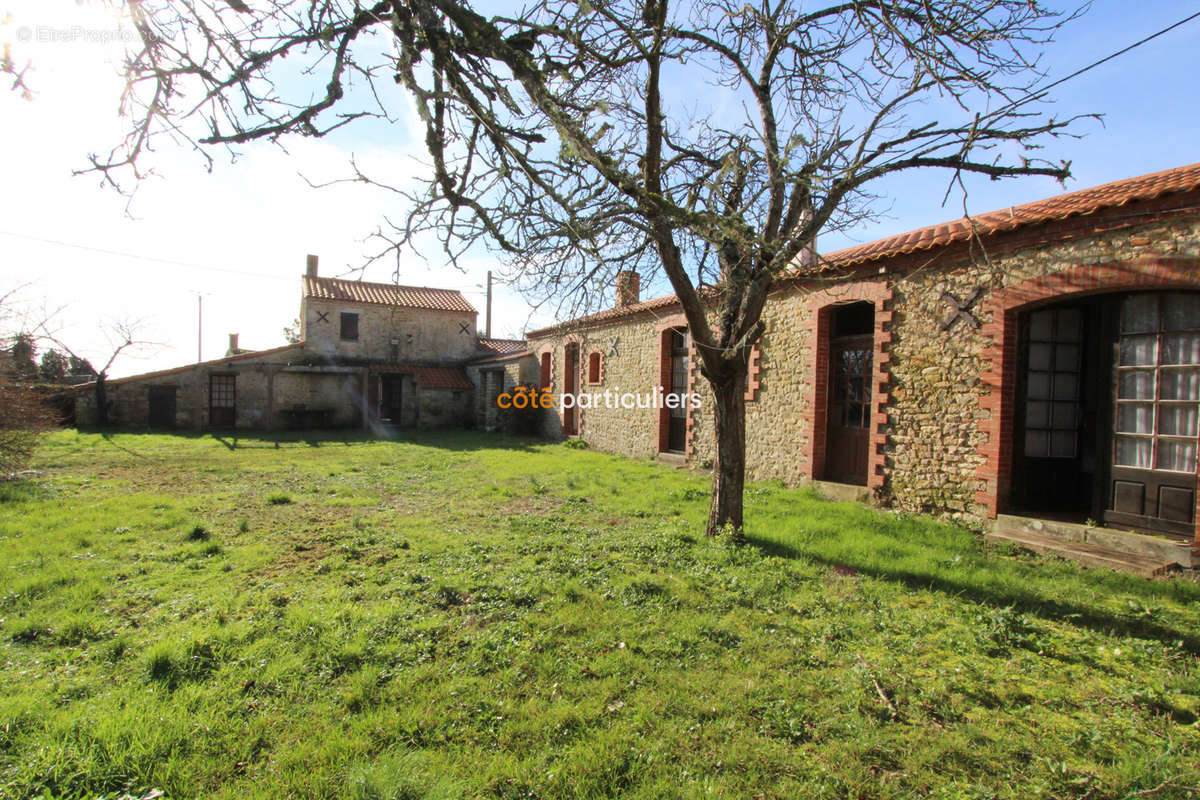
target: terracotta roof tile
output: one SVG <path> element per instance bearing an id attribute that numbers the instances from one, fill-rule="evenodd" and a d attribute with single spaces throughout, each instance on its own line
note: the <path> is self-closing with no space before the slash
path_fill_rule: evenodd
<path id="1" fill-rule="evenodd" d="M 525 340 L 515 340 L 480 337 L 478 341 L 478 349 L 481 355 L 507 355 L 520 352 L 526 348 L 526 344 Z"/>
<path id="2" fill-rule="evenodd" d="M 303 276 L 303 296 L 317 299 L 455 312 L 478 313 L 459 291 L 424 287 L 416 287 L 319 277 Z"/>
<path id="3" fill-rule="evenodd" d="M 484 354 L 470 362 L 472 365 L 476 365 L 516 360 L 531 355 L 531 352 L 527 350 L 522 350 L 509 353 L 497 354 Z"/>
<path id="4" fill-rule="evenodd" d="M 1167 193 L 1200 190 L 1200 163 L 1126 179 L 964 219 L 938 224 L 825 254 L 819 258 L 822 265 L 841 267 L 933 248 L 967 240 L 972 234 L 972 224 L 979 235 L 988 235 L 1059 220 L 1072 216 L 1089 214 L 1137 201 L 1152 200 Z M 673 294 L 622 307 L 613 307 L 597 313 L 529 332 L 531 338 L 552 334 L 567 327 L 591 325 L 648 311 L 669 308 L 679 303 Z"/>
<path id="5" fill-rule="evenodd" d="M 611 308 L 566 322 L 527 332 L 527 337 L 534 338 L 545 334 L 552 333 L 567 326 L 589 325 L 606 321 L 612 319 L 618 319 L 644 312 L 667 308 L 677 304 L 676 295 L 670 294 L 633 304 Z"/>
<path id="6" fill-rule="evenodd" d="M 1025 226 L 1061 220 L 1071 216 L 1080 216 L 1138 201 L 1153 200 L 1167 193 L 1190 191 L 1200 188 L 1200 164 L 1193 164 L 1072 192 L 1025 204 L 923 228 L 825 254 L 821 260 L 828 265 L 843 266 L 900 255 L 968 240 L 974 231 L 983 236 L 1009 231 Z"/>
<path id="7" fill-rule="evenodd" d="M 412 367 L 411 371 L 421 388 L 428 389 L 472 389 L 473 385 L 461 369 L 442 367 Z"/>

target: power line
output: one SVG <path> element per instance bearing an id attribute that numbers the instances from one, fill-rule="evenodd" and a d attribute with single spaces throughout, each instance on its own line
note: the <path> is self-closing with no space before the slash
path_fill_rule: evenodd
<path id="1" fill-rule="evenodd" d="M 1128 46 L 1082 68 L 1046 86 L 1018 101 L 1014 101 L 1014 107 L 1041 96 L 1051 89 L 1082 74 L 1149 42 L 1199 17 L 1200 12 L 1195 13 Z M 1002 107 L 1001 111 L 1008 110 Z"/>
<path id="2" fill-rule="evenodd" d="M 291 281 L 295 278 L 229 268 L 137 254 L 103 248 L 13 232 L 0 230 L 0 235 L 80 250 L 142 261 L 180 266 L 198 270 L 269 279 Z"/>
<path id="3" fill-rule="evenodd" d="M 1200 17 L 1200 12 L 1197 12 L 1112 53 L 1038 89 L 993 111 L 987 113 L 984 117 L 995 117 L 1031 102 L 1041 99 L 1052 89 L 1135 49 L 1159 37 Z M 912 153 L 936 145 L 939 138 L 944 138 L 950 134 L 942 134 L 897 156 L 897 159 L 906 157 Z"/>
<path id="4" fill-rule="evenodd" d="M 0 230 L 0 235 L 74 249 L 148 262 L 166 264 L 204 271 L 234 275 L 292 282 L 296 278 L 292 276 L 284 276 L 178 260 L 137 254 L 59 240 L 8 231 Z M 481 295 L 487 294 L 476 283 L 469 288 L 457 288 L 459 292 Z M 436 288 L 456 288 L 440 286 Z"/>

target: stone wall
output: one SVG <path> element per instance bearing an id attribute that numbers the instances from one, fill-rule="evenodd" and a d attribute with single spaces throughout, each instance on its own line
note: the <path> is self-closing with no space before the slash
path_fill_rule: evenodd
<path id="1" fill-rule="evenodd" d="M 341 427 L 361 425 L 362 370 L 325 370 L 288 365 L 300 353 L 300 349 L 289 349 L 259 358 L 209 362 L 190 367 L 110 382 L 106 387 L 110 424 L 133 427 L 149 426 L 149 398 L 152 387 L 174 389 L 176 410 L 173 428 L 182 429 L 202 429 L 210 427 L 210 380 L 213 375 L 235 376 L 235 427 L 239 429 L 268 429 L 282 427 L 286 421 L 280 410 L 302 406 L 311 409 L 330 409 L 333 413 L 331 424 Z M 97 419 L 93 389 L 85 388 L 78 391 L 76 418 L 79 425 L 94 425 Z"/>
<path id="2" fill-rule="evenodd" d="M 988 349 L 999 346 L 989 328 L 997 311 L 989 309 L 989 300 L 1031 280 L 1095 265 L 1115 265 L 1117 269 L 1104 280 L 1072 288 L 1066 284 L 1041 302 L 1067 298 L 1072 291 L 1087 293 L 1128 289 L 1117 275 L 1123 267 L 1148 258 L 1200 257 L 1200 221 L 1181 217 L 1144 225 L 1094 233 L 1067 241 L 1026 243 L 1015 236 L 986 258 L 965 251 L 947 252 L 923 268 L 909 271 L 895 280 L 890 373 L 891 396 L 885 453 L 890 495 L 895 506 L 913 511 L 942 511 L 959 518 L 976 518 L 995 514 L 997 485 L 990 486 L 979 476 L 991 448 L 1000 447 L 988 431 L 993 412 L 991 401 L 1006 388 L 987 378 L 990 368 Z M 984 290 L 976 312 L 983 325 L 978 329 L 962 319 L 945 332 L 941 325 L 954 311 L 945 294 L 965 300 L 979 287 Z M 1193 287 L 1200 290 L 1200 273 L 1192 273 Z"/>
<path id="3" fill-rule="evenodd" d="M 435 429 L 463 427 L 470 418 L 473 402 L 473 391 L 459 389 L 421 389 L 419 393 L 419 407 L 417 425 L 423 429 Z"/>
<path id="4" fill-rule="evenodd" d="M 496 394 L 510 391 L 521 385 L 535 385 L 537 381 L 535 361 L 530 355 L 501 361 L 496 360 L 470 365 L 466 369 L 467 376 L 475 386 L 471 416 L 475 426 L 483 430 L 495 431 L 502 427 L 502 414 L 495 401 Z"/>
<path id="5" fill-rule="evenodd" d="M 837 284 L 794 285 L 777 290 L 768 301 L 754 378 L 758 385 L 747 400 L 747 477 L 752 480 L 779 478 L 791 486 L 822 476 L 829 310 L 842 303 L 865 300 L 874 303 L 876 321 L 868 483 L 878 497 L 902 509 L 975 519 L 995 513 L 996 479 L 986 479 L 989 454 L 999 446 L 991 429 L 994 405 L 989 398 L 1002 389 L 989 377 L 996 343 L 990 335 L 987 299 L 1030 280 L 1090 265 L 1200 257 L 1200 224 L 1192 214 L 1115 229 L 1091 218 L 991 238 L 987 255 L 972 247 L 947 248 L 870 266 L 870 276 Z M 579 386 L 581 392 L 650 392 L 661 383 L 661 331 L 683 322 L 677 307 L 642 311 L 592 326 L 565 327 L 529 341 L 535 358 L 551 353 L 554 393 L 562 393 L 566 344 L 579 343 Z M 596 448 L 637 458 L 654 457 L 659 453 L 659 415 L 656 410 L 591 408 L 582 412 L 580 437 Z M 693 385 L 702 397 L 702 409 L 691 414 L 687 459 L 695 466 L 709 466 L 714 451 L 710 395 L 692 356 Z M 942 325 L 954 310 L 947 296 L 963 301 L 981 289 L 976 313 L 983 327 L 977 328 L 963 318 L 944 331 Z M 588 354 L 595 349 L 603 354 L 602 382 L 587 384 Z M 545 435 L 562 436 L 562 414 L 558 410 L 545 414 Z M 1122 290 L 1120 280 L 1108 277 L 1078 291 Z M 1174 281 L 1200 290 L 1200 272 L 1192 271 L 1190 280 L 1178 278 Z M 1141 278 L 1125 287 L 1150 284 Z"/>
<path id="6" fill-rule="evenodd" d="M 335 427 L 361 427 L 363 422 L 363 369 L 294 366 L 284 368 L 273 377 L 273 405 L 262 404 L 262 408 L 272 408 L 276 412 L 269 427 L 282 427 L 286 418 L 278 412 L 295 411 L 329 412 L 330 424 Z M 242 401 L 239 395 L 239 417 L 242 416 Z M 247 411 L 250 401 L 247 397 Z"/>
<path id="7" fill-rule="evenodd" d="M 308 298 L 304 298 L 300 309 L 306 348 L 311 353 L 324 356 L 406 363 L 462 362 L 476 355 L 476 314 L 470 313 L 405 308 Z M 350 341 L 340 339 L 340 316 L 342 312 L 358 313 L 358 339 Z"/>
<path id="8" fill-rule="evenodd" d="M 653 392 L 660 382 L 661 332 L 666 328 L 684 324 L 673 310 L 663 314 L 644 313 L 616 321 L 598 328 L 580 330 L 567 336 L 547 337 L 530 340 L 530 349 L 539 365 L 542 353 L 551 353 L 552 375 L 551 387 L 557 402 L 564 390 L 565 347 L 568 342 L 578 344 L 580 353 L 577 383 L 580 393 L 645 394 Z M 598 407 L 581 410 L 580 437 L 595 448 L 636 458 L 652 457 L 658 453 L 659 433 L 659 411 L 649 408 L 627 409 Z M 553 438 L 561 437 L 563 417 L 560 407 L 543 414 L 543 434 Z M 588 355 L 599 351 L 602 365 L 601 382 L 593 384 L 587 381 Z M 616 353 L 611 352 L 614 338 Z"/>

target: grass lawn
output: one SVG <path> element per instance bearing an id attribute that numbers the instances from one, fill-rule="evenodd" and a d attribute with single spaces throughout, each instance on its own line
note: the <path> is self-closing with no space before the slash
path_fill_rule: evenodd
<path id="1" fill-rule="evenodd" d="M 0 487 L 0 798 L 78 798 L 164 791 L 170 798 L 630 798 L 1200 798 L 1200 584 L 1150 581 L 984 546 L 972 532 L 931 521 L 824 501 L 810 492 L 759 484 L 747 490 L 748 544 L 704 539 L 708 477 L 558 445 L 467 434 L 423 435 L 400 441 L 59 433 L 39 453 L 36 480 Z"/>

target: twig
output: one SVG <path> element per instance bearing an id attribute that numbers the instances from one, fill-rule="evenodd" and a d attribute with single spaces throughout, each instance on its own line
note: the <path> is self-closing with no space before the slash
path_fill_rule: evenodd
<path id="1" fill-rule="evenodd" d="M 859 654 L 855 654 L 856 659 L 863 666 L 872 682 L 879 698 L 883 701 L 890 710 L 892 719 L 896 721 L 899 717 L 898 710 L 892 701 L 887 695 L 873 674 L 873 669 Z"/>
<path id="2" fill-rule="evenodd" d="M 1146 797 L 1157 793 L 1184 777 L 1182 774 L 1166 779 L 1157 786 L 1152 788 L 1133 793 L 1130 797 Z M 1190 792 L 1194 792 L 1198 791 L 1197 787 L 1185 787 L 1179 787 Z"/>

